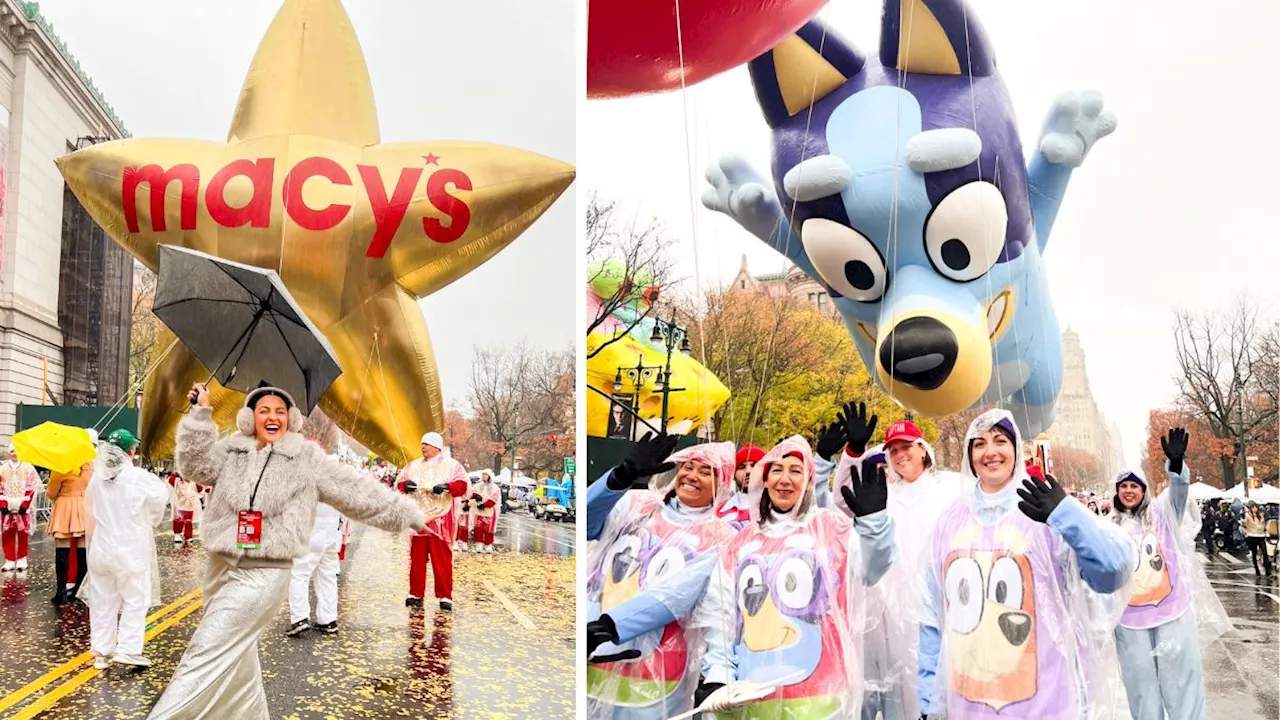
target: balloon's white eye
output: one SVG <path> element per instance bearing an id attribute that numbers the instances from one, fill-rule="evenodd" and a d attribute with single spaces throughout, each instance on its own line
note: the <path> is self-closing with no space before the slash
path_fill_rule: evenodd
<path id="1" fill-rule="evenodd" d="M 947 278 L 962 282 L 972 281 L 984 275 L 995 263 L 1003 249 L 1008 223 L 1007 207 L 999 189 L 990 182 L 975 181 L 955 189 L 939 202 L 927 219 L 924 233 L 927 254 L 936 270 Z"/>
<path id="2" fill-rule="evenodd" d="M 763 574 L 761 568 L 754 564 L 748 564 L 742 570 L 738 579 L 738 598 L 740 607 L 747 607 L 753 604 L 750 598 L 761 591 L 763 584 Z M 767 592 L 767 588 L 763 590 Z"/>
<path id="3" fill-rule="evenodd" d="M 996 560 L 992 568 L 987 590 L 988 598 L 992 601 L 1019 610 L 1023 609 L 1024 595 L 1023 578 L 1020 566 L 1012 557 L 1001 557 Z"/>
<path id="4" fill-rule="evenodd" d="M 960 634 L 968 634 L 976 629 L 981 619 L 985 595 L 981 570 L 975 559 L 966 557 L 955 558 L 946 570 L 945 587 L 947 606 L 946 614 L 948 629 Z"/>
<path id="5" fill-rule="evenodd" d="M 814 596 L 815 577 L 812 569 L 804 560 L 798 557 L 793 557 L 784 561 L 779 568 L 776 581 L 776 589 L 781 604 L 792 609 L 799 610 L 806 608 Z"/>
<path id="6" fill-rule="evenodd" d="M 686 562 L 684 554 L 678 547 L 664 547 L 650 559 L 647 565 L 644 584 L 646 588 L 659 584 L 677 575 L 684 569 Z"/>
<path id="7" fill-rule="evenodd" d="M 614 584 L 620 583 L 638 569 L 639 565 L 640 538 L 635 535 L 621 535 L 610 548 L 605 558 L 604 567 L 606 577 Z"/>
<path id="8" fill-rule="evenodd" d="M 852 228 L 824 218 L 813 218 L 804 222 L 800 236 L 806 253 L 820 276 L 834 290 L 845 297 L 861 302 L 877 302 L 884 294 L 887 283 L 887 272 L 884 260 L 879 251 L 871 241 Z"/>

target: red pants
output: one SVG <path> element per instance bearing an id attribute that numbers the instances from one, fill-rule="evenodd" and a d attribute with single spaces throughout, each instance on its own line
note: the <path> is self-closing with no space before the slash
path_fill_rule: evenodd
<path id="1" fill-rule="evenodd" d="M 3 532 L 2 537 L 4 556 L 6 561 L 16 561 L 27 557 L 28 553 L 29 534 L 16 528 L 11 528 Z"/>
<path id="2" fill-rule="evenodd" d="M 475 522 L 474 533 L 476 542 L 488 546 L 494 544 L 494 528 L 496 524 L 496 518 L 483 518 L 477 517 Z"/>
<path id="3" fill-rule="evenodd" d="M 176 511 L 173 520 L 173 531 L 175 536 L 181 534 L 185 540 L 190 540 L 192 536 L 193 522 L 194 511 Z"/>
<path id="4" fill-rule="evenodd" d="M 411 535 L 410 555 L 409 594 L 413 597 L 422 598 L 425 594 L 426 566 L 429 562 L 432 568 L 435 594 L 436 599 L 451 599 L 453 573 L 451 547 L 449 543 L 432 535 Z"/>
<path id="5" fill-rule="evenodd" d="M 459 521 L 456 533 L 455 534 L 457 541 L 465 543 L 469 542 L 469 535 L 466 522 Z"/>

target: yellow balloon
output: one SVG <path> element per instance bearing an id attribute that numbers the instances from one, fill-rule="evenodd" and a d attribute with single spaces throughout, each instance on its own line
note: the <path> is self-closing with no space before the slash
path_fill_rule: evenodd
<path id="1" fill-rule="evenodd" d="M 235 261 L 276 269 L 295 298 L 332 344 L 344 371 L 319 404 L 326 414 L 357 441 L 400 466 L 414 455 L 423 432 L 443 429 L 443 402 L 427 327 L 417 302 L 486 262 L 528 228 L 573 183 L 574 167 L 530 152 L 476 142 L 444 141 L 380 144 L 376 111 L 365 59 L 340 0 L 286 0 L 262 40 L 247 74 L 226 143 L 193 140 L 131 139 L 101 144 L 60 158 L 57 164 L 71 189 L 105 231 L 152 271 L 157 271 L 159 244 L 179 245 Z M 210 372 L 183 347 L 177 346 L 146 385 L 141 429 L 147 455 L 168 455 L 191 383 L 205 380 Z M 242 395 L 218 388 L 212 395 L 220 424 L 230 428 Z"/>
<path id="2" fill-rule="evenodd" d="M 717 376 L 691 357 L 676 353 L 671 356 L 671 386 L 684 390 L 668 394 L 668 433 L 688 434 L 710 420 L 714 413 L 730 398 L 730 392 Z M 619 368 L 634 368 L 640 359 L 645 367 L 665 367 L 666 355 L 640 343 L 629 336 L 624 336 L 587 361 L 587 384 L 613 395 L 613 384 Z M 652 378 L 640 384 L 636 414 L 655 428 L 661 428 L 662 398 Z M 587 392 L 587 436 L 602 437 L 607 436 L 610 401 L 598 393 Z M 613 337 L 610 333 L 597 332 L 589 335 L 587 341 L 588 356 Z M 623 395 L 634 392 L 634 384 L 622 373 Z M 644 429 L 643 425 L 634 422 L 637 431 Z"/>

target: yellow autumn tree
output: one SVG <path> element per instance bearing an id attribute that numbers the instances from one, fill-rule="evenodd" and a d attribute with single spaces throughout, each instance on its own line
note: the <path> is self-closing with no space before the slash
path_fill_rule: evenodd
<path id="1" fill-rule="evenodd" d="M 799 433 L 813 441 L 819 427 L 834 421 L 843 402 L 867 402 L 869 411 L 880 417 L 874 442 L 879 442 L 890 422 L 905 417 L 905 411 L 874 384 L 843 324 L 837 318 L 791 296 L 774 297 L 762 292 L 732 288 L 707 293 L 697 321 L 690 324 L 694 355 L 728 385 L 733 395 L 714 417 L 717 438 L 741 445 L 747 442 L 769 448 L 780 438 Z M 931 421 L 915 419 L 931 442 L 936 434 Z"/>

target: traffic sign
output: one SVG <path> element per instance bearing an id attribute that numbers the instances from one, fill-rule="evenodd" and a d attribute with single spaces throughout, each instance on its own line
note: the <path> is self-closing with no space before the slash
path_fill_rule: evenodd
<path id="1" fill-rule="evenodd" d="M 576 460 L 572 457 L 564 457 L 564 472 L 568 475 L 576 475 Z"/>

